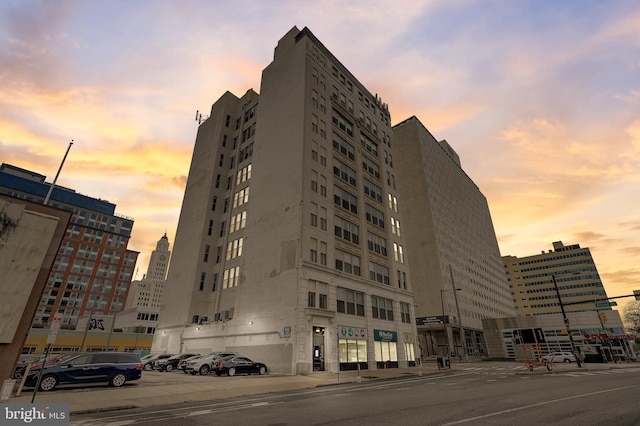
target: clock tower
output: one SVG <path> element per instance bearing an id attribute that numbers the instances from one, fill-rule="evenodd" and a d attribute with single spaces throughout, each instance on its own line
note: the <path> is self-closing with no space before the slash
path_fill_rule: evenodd
<path id="1" fill-rule="evenodd" d="M 167 272 L 170 254 L 169 247 L 169 243 L 166 232 L 157 243 L 156 248 L 151 254 L 146 277 L 148 279 L 165 280 Z"/>

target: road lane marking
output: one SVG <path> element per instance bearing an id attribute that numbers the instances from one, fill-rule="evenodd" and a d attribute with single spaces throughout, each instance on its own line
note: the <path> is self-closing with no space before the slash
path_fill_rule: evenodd
<path id="1" fill-rule="evenodd" d="M 640 387 L 640 383 L 636 385 L 632 385 L 598 391 L 577 395 L 542 402 L 500 411 L 470 418 L 460 420 L 443 424 L 442 426 L 454 425 L 471 422 L 492 417 L 524 410 L 526 409 L 562 402 L 579 398 L 611 392 L 623 390 Z"/>

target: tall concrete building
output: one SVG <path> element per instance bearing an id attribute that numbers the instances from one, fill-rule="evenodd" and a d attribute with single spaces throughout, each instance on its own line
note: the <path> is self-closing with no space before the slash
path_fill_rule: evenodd
<path id="1" fill-rule="evenodd" d="M 80 194 L 70 189 L 56 186 L 51 194 L 48 205 L 72 213 L 72 217 L 48 278 L 40 303 L 34 317 L 32 326 L 38 328 L 48 327 L 55 313 L 62 314 L 61 328 L 75 329 L 79 318 L 91 312 L 108 315 L 123 309 L 131 281 L 138 253 L 127 249 L 134 220 L 115 213 L 115 204 Z M 0 167 L 0 193 L 42 204 L 52 184 L 45 182 L 46 177 L 38 173 L 3 163 Z"/>
<path id="2" fill-rule="evenodd" d="M 403 205 L 395 183 L 397 171 L 391 160 L 392 130 L 388 106 L 363 86 L 308 29 L 293 28 L 278 42 L 272 63 L 263 71 L 260 95 L 250 89 L 240 98 L 228 92 L 213 104 L 209 117 L 199 126 L 168 274 L 165 301 L 161 309 L 152 351 L 180 352 L 191 351 L 234 350 L 268 364 L 272 371 L 288 374 L 404 366 L 414 362 L 416 332 L 412 289 L 405 241 L 397 226 Z"/>
<path id="3" fill-rule="evenodd" d="M 459 157 L 447 142 L 436 140 L 415 116 L 394 126 L 394 162 L 397 180 L 398 195 L 403 202 L 402 221 L 411 272 L 412 288 L 415 294 L 417 328 L 422 352 L 425 356 L 453 354 L 460 356 L 483 356 L 487 353 L 482 330 L 482 319 L 513 316 L 514 310 L 487 201 L 484 195 L 462 168 Z"/>
<path id="4" fill-rule="evenodd" d="M 118 317 L 115 322 L 116 327 L 127 331 L 154 334 L 161 305 L 164 298 L 166 279 L 170 255 L 169 242 L 165 233 L 156 244 L 156 248 L 151 254 L 147 270 L 142 279 L 132 281 L 130 290 L 126 300 L 125 309 Z"/>
<path id="5" fill-rule="evenodd" d="M 543 251 L 539 254 L 519 258 L 515 256 L 503 256 L 503 261 L 515 307 L 517 316 L 528 316 L 543 315 L 561 312 L 560 305 L 554 283 L 557 285 L 566 312 L 584 312 L 597 310 L 610 311 L 610 307 L 596 306 L 595 302 L 581 303 L 575 303 L 608 297 L 605 290 L 589 248 L 581 248 L 579 244 L 564 245 L 561 241 L 552 242 L 553 250 Z"/>

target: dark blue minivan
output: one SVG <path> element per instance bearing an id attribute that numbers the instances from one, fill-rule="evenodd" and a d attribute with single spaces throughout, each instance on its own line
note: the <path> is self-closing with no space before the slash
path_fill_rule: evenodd
<path id="1" fill-rule="evenodd" d="M 45 367 L 43 371 L 39 389 L 43 391 L 50 391 L 60 385 L 105 382 L 115 387 L 120 387 L 128 381 L 140 379 L 142 370 L 142 364 L 138 355 L 134 353 L 116 352 L 92 352 L 90 353 L 81 353 L 57 363 Z M 39 370 L 30 372 L 25 381 L 25 387 L 36 387 Z"/>

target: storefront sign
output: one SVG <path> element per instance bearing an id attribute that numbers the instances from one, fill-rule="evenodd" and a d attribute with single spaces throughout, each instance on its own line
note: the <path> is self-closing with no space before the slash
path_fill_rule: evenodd
<path id="1" fill-rule="evenodd" d="M 442 324 L 443 322 L 443 318 L 445 319 L 448 324 L 449 320 L 448 322 L 448 315 L 447 317 L 439 316 L 434 316 L 430 317 L 417 317 L 416 320 L 416 325 Z"/>
<path id="2" fill-rule="evenodd" d="M 586 339 L 596 340 L 617 339 L 622 339 L 633 340 L 637 339 L 635 334 L 611 334 L 601 333 L 599 334 L 585 334 L 582 336 Z"/>
<path id="3" fill-rule="evenodd" d="M 338 333 L 340 338 L 351 339 L 366 339 L 367 333 L 365 328 L 358 328 L 343 326 L 338 326 Z"/>
<path id="4" fill-rule="evenodd" d="M 410 333 L 404 333 L 404 341 L 408 343 L 413 343 L 414 341 L 414 335 Z"/>
<path id="5" fill-rule="evenodd" d="M 395 342 L 397 342 L 397 332 L 393 331 L 375 330 L 374 331 L 374 341 Z"/>

